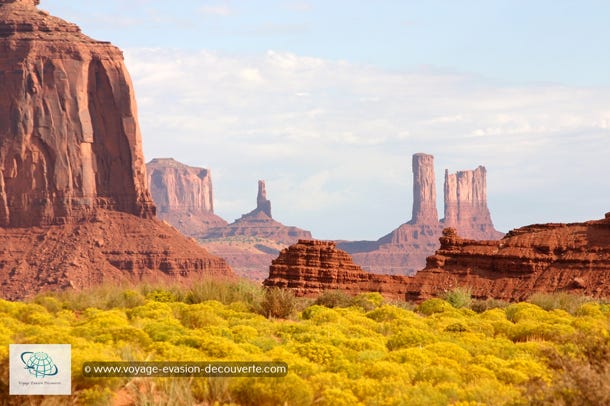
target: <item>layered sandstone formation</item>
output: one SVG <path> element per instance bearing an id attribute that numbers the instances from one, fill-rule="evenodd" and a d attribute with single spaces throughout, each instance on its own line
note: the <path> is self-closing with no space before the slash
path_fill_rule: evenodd
<path id="1" fill-rule="evenodd" d="M 188 166 L 170 158 L 157 158 L 147 163 L 148 183 L 152 197 L 157 208 L 157 216 L 171 224 L 184 234 L 195 238 L 202 237 L 211 227 L 219 227 L 227 225 L 226 221 L 214 214 L 213 191 L 211 173 L 208 169 Z"/>
<path id="2" fill-rule="evenodd" d="M 508 300 L 523 300 L 533 293 L 565 291 L 597 297 L 608 297 L 610 289 L 610 214 L 603 220 L 566 224 L 541 224 L 528 226 L 513 230 L 499 241 L 477 241 L 460 237 L 454 228 L 444 230 L 440 249 L 428 259 L 426 268 L 417 274 L 407 296 L 410 300 L 421 300 L 459 286 L 466 286 L 471 289 L 474 297 L 483 298 L 491 297 Z"/>
<path id="3" fill-rule="evenodd" d="M 155 208 L 148 190 L 133 88 L 120 51 L 109 43 L 96 41 L 82 34 L 77 26 L 54 17 L 36 8 L 37 0 L 0 0 L 0 161 L 0 223 L 3 242 L 0 258 L 0 280 L 3 297 L 18 298 L 44 288 L 69 286 L 80 287 L 106 278 L 132 280 L 147 276 L 189 279 L 201 276 L 203 270 L 218 274 L 232 275 L 228 265 L 154 219 Z M 77 253 L 83 253 L 82 259 L 72 259 Z"/>
<path id="4" fill-rule="evenodd" d="M 449 223 L 471 238 L 499 239 L 503 234 L 494 229 L 487 205 L 486 178 L 486 169 L 481 166 L 473 171 L 462 171 L 450 175 L 446 170 L 445 185 L 445 219 L 439 220 L 436 205 L 436 186 L 434 170 L 434 159 L 432 155 L 417 153 L 412 157 L 413 179 L 413 207 L 411 220 L 377 241 L 339 242 L 339 247 L 352 255 L 355 262 L 368 272 L 383 274 L 411 275 L 424 267 L 427 256 L 432 255 L 439 246 L 439 238 L 445 225 Z"/>
<path id="5" fill-rule="evenodd" d="M 268 239 L 288 245 L 293 243 L 299 239 L 311 239 L 311 232 L 290 226 L 286 226 L 271 217 L 271 203 L 267 198 L 265 181 L 261 180 L 258 182 L 257 207 L 252 211 L 243 215 L 233 223 L 223 227 L 216 227 L 209 230 L 203 238 L 212 239 L 231 237 L 258 237 Z"/>
<path id="6" fill-rule="evenodd" d="M 281 251 L 280 255 L 271 264 L 268 277 L 264 282 L 265 286 L 291 289 L 299 296 L 309 296 L 316 295 L 326 290 L 340 290 L 353 294 L 364 292 L 381 292 L 385 297 L 403 300 L 408 287 L 403 283 L 409 278 L 402 276 L 392 276 L 372 274 L 364 271 L 353 262 L 349 254 L 337 248 L 335 242 L 329 241 L 307 240 L 299 240 L 297 243 Z"/>
<path id="7" fill-rule="evenodd" d="M 99 206 L 148 218 L 154 217 L 154 207 L 146 185 L 145 168 L 141 152 L 141 139 L 133 90 L 120 50 L 108 43 L 93 40 L 82 34 L 77 26 L 54 17 L 36 8 L 37 1 L 2 0 L 0 6 L 0 117 L 0 226 L 23 226 L 59 224 L 80 219 Z"/>

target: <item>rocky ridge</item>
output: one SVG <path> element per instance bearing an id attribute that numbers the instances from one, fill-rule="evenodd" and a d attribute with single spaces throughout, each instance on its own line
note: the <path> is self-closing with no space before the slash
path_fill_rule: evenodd
<path id="1" fill-rule="evenodd" d="M 469 288 L 473 297 L 481 299 L 492 298 L 513 301 L 522 301 L 534 293 L 567 292 L 601 298 L 608 297 L 610 290 L 610 212 L 605 219 L 571 224 L 536 224 L 513 230 L 500 240 L 476 240 L 461 238 L 453 228 L 445 229 L 440 239 L 441 247 L 435 254 L 427 258 L 427 266 L 412 277 L 393 275 L 374 275 L 355 267 L 349 259 L 332 244 L 325 242 L 300 241 L 282 252 L 270 268 L 270 274 L 264 285 L 292 288 L 298 295 L 316 295 L 325 290 L 342 290 L 352 294 L 363 292 L 379 292 L 387 297 L 419 302 L 440 295 L 457 287 Z"/>
<path id="2" fill-rule="evenodd" d="M 434 255 L 428 258 L 426 268 L 418 273 L 414 279 L 418 282 L 410 289 L 407 298 L 417 300 L 460 286 L 466 286 L 470 288 L 474 297 L 484 298 L 491 297 L 508 300 L 523 300 L 533 293 L 564 291 L 595 297 L 607 297 L 610 291 L 610 213 L 605 219 L 571 224 L 556 223 L 531 225 L 510 231 L 505 237 L 498 241 L 464 239 L 452 228 L 445 229 L 441 240 L 441 247 Z"/>

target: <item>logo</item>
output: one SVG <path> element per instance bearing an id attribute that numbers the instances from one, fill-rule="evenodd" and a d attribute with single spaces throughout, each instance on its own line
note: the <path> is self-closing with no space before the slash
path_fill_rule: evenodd
<path id="1" fill-rule="evenodd" d="M 51 357 L 47 353 L 43 352 L 23 352 L 20 357 L 25 366 L 29 373 L 37 378 L 43 378 L 49 376 L 53 376 L 57 375 L 59 371 L 57 367 L 53 362 Z"/>
<path id="2" fill-rule="evenodd" d="M 71 395 L 71 346 L 66 344 L 10 344 L 9 349 L 9 380 L 10 384 L 9 391 L 10 395 Z"/>

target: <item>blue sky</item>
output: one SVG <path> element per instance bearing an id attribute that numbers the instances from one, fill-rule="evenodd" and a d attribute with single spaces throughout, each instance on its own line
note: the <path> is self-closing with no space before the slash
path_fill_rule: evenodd
<path id="1" fill-rule="evenodd" d="M 602 217 L 610 208 L 610 83 L 610 1 L 522 1 L 464 0 L 442 1 L 159 1 L 153 0 L 92 2 L 71 0 L 42 0 L 41 8 L 80 25 L 85 33 L 97 39 L 108 40 L 123 49 L 136 89 L 146 158 L 171 156 L 190 165 L 209 167 L 213 173 L 216 212 L 230 221 L 254 206 L 257 178 L 266 179 L 275 218 L 284 223 L 310 229 L 317 238 L 376 239 L 409 219 L 411 208 L 411 154 L 424 151 L 435 155 L 438 195 L 442 198 L 442 172 L 487 166 L 489 204 L 496 227 L 503 231 L 525 224 L 552 221 L 577 221 Z"/>

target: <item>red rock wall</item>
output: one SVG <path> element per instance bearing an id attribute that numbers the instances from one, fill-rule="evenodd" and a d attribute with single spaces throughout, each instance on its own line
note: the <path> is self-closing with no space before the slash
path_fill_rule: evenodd
<path id="1" fill-rule="evenodd" d="M 154 218 L 155 210 L 148 189 L 133 89 L 120 51 L 110 44 L 93 40 L 81 34 L 77 26 L 36 9 L 37 1 L 0 1 L 0 153 L 0 298 L 19 299 L 34 295 L 40 291 L 66 288 L 81 289 L 101 283 L 132 283 L 144 280 L 157 283 L 192 282 L 206 276 L 235 277 L 223 259 L 213 256 L 171 227 Z"/>
<path id="2" fill-rule="evenodd" d="M 461 238 L 453 229 L 446 229 L 441 240 L 441 248 L 432 256 L 428 258 L 426 268 L 416 274 L 417 287 L 409 291 L 408 298 L 418 300 L 458 286 L 466 286 L 471 288 L 474 296 L 482 298 L 491 297 L 509 300 L 521 300 L 536 292 L 546 292 L 565 291 L 597 297 L 607 296 L 610 288 L 610 218 L 602 220 L 570 224 L 546 224 L 527 226 L 511 231 L 500 241 L 479 241 Z"/>
<path id="3" fill-rule="evenodd" d="M 96 207 L 110 208 L 146 218 L 154 217 L 155 209 L 147 189 L 137 112 L 132 85 L 124 64 L 121 51 L 110 44 L 93 40 L 80 33 L 77 26 L 38 11 L 33 1 L 0 2 L 0 138 L 0 226 L 27 226 L 69 222 L 88 214 Z"/>

